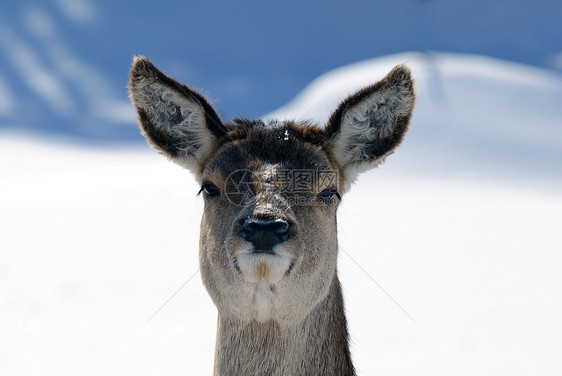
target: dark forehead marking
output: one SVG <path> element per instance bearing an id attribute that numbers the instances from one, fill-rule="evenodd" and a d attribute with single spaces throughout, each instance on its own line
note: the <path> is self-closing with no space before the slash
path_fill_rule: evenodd
<path id="1" fill-rule="evenodd" d="M 213 169 L 219 166 L 225 166 L 243 165 L 250 161 L 257 161 L 276 164 L 281 164 L 296 169 L 326 167 L 326 158 L 332 166 L 337 167 L 323 130 L 311 123 L 275 122 L 266 124 L 259 120 L 248 120 L 238 119 L 232 124 L 226 125 L 227 135 L 218 140 L 212 161 L 209 161 L 209 167 Z"/>

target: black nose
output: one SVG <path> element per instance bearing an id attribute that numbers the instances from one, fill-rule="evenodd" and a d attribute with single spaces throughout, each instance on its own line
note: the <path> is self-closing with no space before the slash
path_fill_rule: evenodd
<path id="1" fill-rule="evenodd" d="M 270 220 L 246 219 L 242 225 L 241 234 L 242 238 L 254 244 L 254 253 L 272 253 L 271 251 L 274 246 L 279 243 L 285 241 L 289 238 L 289 230 L 290 226 L 288 222 L 280 219 Z"/>

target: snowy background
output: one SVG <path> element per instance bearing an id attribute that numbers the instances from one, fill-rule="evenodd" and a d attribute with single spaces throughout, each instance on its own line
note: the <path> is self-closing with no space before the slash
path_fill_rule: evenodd
<path id="1" fill-rule="evenodd" d="M 170 1 L 159 6 L 131 1 L 99 2 L 60 0 L 43 2 L 9 1 L 0 4 L 0 375 L 204 375 L 211 374 L 217 313 L 198 276 L 198 225 L 203 203 L 191 175 L 151 151 L 139 136 L 126 94 L 127 71 L 134 54 L 145 54 L 176 78 L 207 90 L 226 119 L 232 116 L 326 119 L 341 98 L 359 88 L 384 76 L 395 63 L 407 63 L 416 77 L 419 100 L 406 141 L 384 166 L 364 174 L 342 202 L 339 218 L 341 249 L 339 270 L 346 298 L 354 361 L 359 375 L 560 375 L 562 371 L 562 99 L 562 4 L 554 1 L 494 1 L 469 3 L 452 1 L 354 2 L 210 2 L 196 5 Z M 179 289 L 178 293 L 147 323 L 148 319 Z"/>

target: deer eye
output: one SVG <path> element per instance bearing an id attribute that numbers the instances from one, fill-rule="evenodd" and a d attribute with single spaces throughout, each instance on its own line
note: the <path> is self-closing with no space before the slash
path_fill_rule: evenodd
<path id="1" fill-rule="evenodd" d="M 318 197 L 318 201 L 322 203 L 330 203 L 333 201 L 334 197 L 337 197 L 341 201 L 341 197 L 339 193 L 338 193 L 336 189 L 332 188 L 333 189 L 326 189 L 319 193 Z"/>
<path id="2" fill-rule="evenodd" d="M 206 197 L 211 197 L 218 196 L 220 193 L 220 189 L 215 185 L 211 183 L 204 183 L 200 191 L 204 193 Z"/>

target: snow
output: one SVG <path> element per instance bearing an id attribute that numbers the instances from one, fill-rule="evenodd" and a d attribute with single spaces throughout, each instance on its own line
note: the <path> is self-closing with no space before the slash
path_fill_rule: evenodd
<path id="1" fill-rule="evenodd" d="M 364 174 L 343 200 L 339 213 L 340 269 L 351 333 L 353 357 L 359 375 L 498 375 L 560 375 L 562 371 L 562 266 L 560 154 L 560 95 L 559 75 L 480 57 L 436 54 L 432 72 L 423 69 L 420 56 L 409 54 L 418 85 L 420 99 L 412 129 L 403 146 L 382 166 Z M 0 139 L 0 177 L 0 375 L 206 375 L 212 372 L 216 319 L 216 311 L 197 274 L 153 317 L 149 319 L 198 269 L 198 227 L 203 202 L 196 194 L 199 188 L 189 173 L 146 148 L 128 149 L 91 149 L 3 133 Z M 366 77 L 381 78 L 400 56 L 392 56 L 340 69 L 319 79 L 281 113 L 304 109 L 303 116 L 323 119 L 342 93 L 364 84 Z M 410 320 L 400 307 L 415 319 Z"/>
<path id="2" fill-rule="evenodd" d="M 329 72 L 315 80 L 289 104 L 270 114 L 265 118 L 302 119 L 313 119 L 322 124 L 327 121 L 333 109 L 347 96 L 357 90 L 384 77 L 394 65 L 404 63 L 412 69 L 419 95 L 411 129 L 407 136 L 406 145 L 391 159 L 403 169 L 408 169 L 410 173 L 425 175 L 436 172 L 441 175 L 460 172 L 478 177 L 484 175 L 491 178 L 516 178 L 524 174 L 542 180 L 551 180 L 552 175 L 562 175 L 562 128 L 560 124 L 562 117 L 562 75 L 545 70 L 480 56 L 444 53 L 429 53 L 413 52 L 384 57 L 358 63 Z"/>

